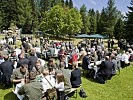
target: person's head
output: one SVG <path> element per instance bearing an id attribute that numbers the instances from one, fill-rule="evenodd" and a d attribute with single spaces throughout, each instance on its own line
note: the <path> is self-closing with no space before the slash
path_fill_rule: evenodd
<path id="1" fill-rule="evenodd" d="M 72 65 L 73 68 L 76 69 L 78 68 L 78 63 L 77 62 L 73 62 Z"/>
<path id="2" fill-rule="evenodd" d="M 4 56 L 1 52 L 0 54 L 0 59 L 3 59 L 4 57 Z"/>
<path id="3" fill-rule="evenodd" d="M 56 61 L 55 60 L 53 58 L 49 59 L 49 63 L 48 61 L 49 65 L 53 65 L 55 62 Z"/>
<path id="4" fill-rule="evenodd" d="M 116 59 L 116 56 L 113 54 L 110 56 L 111 60 Z"/>
<path id="5" fill-rule="evenodd" d="M 24 53 L 20 53 L 19 55 L 19 59 L 25 58 L 24 57 Z"/>
<path id="6" fill-rule="evenodd" d="M 91 56 L 91 52 L 87 52 L 87 56 L 90 57 Z"/>
<path id="7" fill-rule="evenodd" d="M 35 73 L 31 71 L 29 74 L 29 78 L 30 80 L 34 80 L 36 78 L 36 74 Z"/>
<path id="8" fill-rule="evenodd" d="M 60 62 L 59 67 L 61 68 L 65 68 L 65 62 Z"/>
<path id="9" fill-rule="evenodd" d="M 21 64 L 20 66 L 20 70 L 22 73 L 26 73 L 28 66 L 27 64 Z"/>
<path id="10" fill-rule="evenodd" d="M 41 66 L 41 61 L 39 60 L 38 59 L 35 65 L 36 69 L 39 69 Z"/>
<path id="11" fill-rule="evenodd" d="M 33 48 L 32 47 L 30 55 L 33 56 L 35 56 L 36 50 L 37 49 Z"/>
<path id="12" fill-rule="evenodd" d="M 105 60 L 109 60 L 109 56 L 107 56 L 106 55 Z"/>
<path id="13" fill-rule="evenodd" d="M 65 78 L 63 74 L 57 74 L 56 77 L 58 83 L 63 82 L 65 82 Z"/>
<path id="14" fill-rule="evenodd" d="M 49 70 L 45 69 L 42 74 L 43 74 L 44 77 L 48 75 L 49 75 Z"/>
<path id="15" fill-rule="evenodd" d="M 11 54 L 12 56 L 16 56 L 16 51 L 14 49 Z"/>
<path id="16" fill-rule="evenodd" d="M 9 56 L 7 55 L 5 55 L 3 56 L 5 61 L 7 61 L 9 58 Z"/>

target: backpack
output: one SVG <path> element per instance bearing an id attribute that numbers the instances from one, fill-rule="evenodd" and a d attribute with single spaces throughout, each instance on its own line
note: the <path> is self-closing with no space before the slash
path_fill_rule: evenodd
<path id="1" fill-rule="evenodd" d="M 86 98 L 87 96 L 84 90 L 85 89 L 81 89 L 79 93 L 80 97 Z"/>

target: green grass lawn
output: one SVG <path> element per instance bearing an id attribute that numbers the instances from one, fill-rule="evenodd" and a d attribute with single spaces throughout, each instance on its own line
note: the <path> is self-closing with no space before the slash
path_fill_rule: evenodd
<path id="1" fill-rule="evenodd" d="M 133 62 L 132 65 L 131 65 L 128 67 L 121 70 L 120 75 L 118 73 L 116 76 L 112 77 L 112 79 L 107 81 L 107 83 L 105 84 L 100 84 L 95 82 L 91 79 L 90 79 L 83 77 L 82 78 L 83 83 L 81 88 L 84 88 L 86 92 L 88 97 L 86 98 L 81 98 L 78 94 L 77 98 L 71 97 L 70 100 L 77 100 L 75 99 L 80 100 L 133 100 L 133 91 L 132 93 L 133 89 Z M 12 88 L 8 89 L 3 89 L 1 86 L 0 88 L 0 100 L 16 100 L 16 97 L 12 92 L 13 89 Z M 78 91 L 79 93 L 79 90 Z"/>

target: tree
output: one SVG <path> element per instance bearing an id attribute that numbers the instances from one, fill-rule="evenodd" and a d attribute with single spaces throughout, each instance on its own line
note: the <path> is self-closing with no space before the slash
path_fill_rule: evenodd
<path id="1" fill-rule="evenodd" d="M 0 3 L 0 10 L 2 14 L 1 13 L 2 19 L 2 26 L 1 24 L 2 29 L 7 29 L 10 25 L 11 23 L 15 23 L 15 25 L 18 19 L 17 18 L 18 13 L 17 15 L 17 8 L 16 10 L 17 5 L 16 4 L 16 0 L 1 0 Z"/>
<path id="2" fill-rule="evenodd" d="M 56 35 L 58 38 L 61 33 L 64 26 L 64 20 L 63 22 L 64 16 L 64 9 L 58 5 L 55 6 L 49 11 L 51 12 L 47 12 L 45 16 L 44 20 L 41 24 L 40 26 L 42 30 L 43 29 L 45 31 L 52 31 L 52 33 Z M 42 28 L 45 27 L 42 25 L 46 25 L 45 26 L 46 29 Z"/>
<path id="3" fill-rule="evenodd" d="M 81 33 L 89 33 L 89 16 L 87 16 L 87 9 L 85 5 L 83 4 L 80 9 L 80 12 L 82 20 L 83 26 L 81 30 Z"/>
<path id="4" fill-rule="evenodd" d="M 114 28 L 114 35 L 116 39 L 119 39 L 124 38 L 124 31 L 125 33 L 124 28 L 124 22 L 121 18 L 119 19 L 118 20 Z"/>
<path id="5" fill-rule="evenodd" d="M 63 3 L 65 3 L 64 0 L 61 0 L 62 6 L 63 8 L 65 4 Z"/>
<path id="6" fill-rule="evenodd" d="M 70 37 L 68 38 L 72 37 L 75 33 L 80 33 L 81 31 L 82 25 L 82 21 L 80 13 L 77 9 L 73 8 L 71 9 L 67 9 L 67 12 L 65 8 L 65 10 L 66 14 L 65 12 L 66 17 L 65 15 L 64 25 L 65 23 L 63 30 L 63 32 L 66 32 L 64 33 Z"/>
<path id="7" fill-rule="evenodd" d="M 50 10 L 51 6 L 51 4 L 50 0 L 40 0 L 40 4 L 41 12 L 44 12 Z"/>
<path id="8" fill-rule="evenodd" d="M 73 8 L 73 1 L 71 0 L 69 0 L 69 8 Z"/>
<path id="9" fill-rule="evenodd" d="M 80 14 L 78 10 L 74 9 L 75 8 L 70 9 L 67 7 L 62 7 L 59 5 L 55 5 L 57 6 L 54 6 L 51 10 L 44 13 L 43 21 L 42 21 L 40 25 L 40 29 L 45 32 L 49 32 L 58 37 L 61 36 L 59 37 L 63 36 L 67 36 L 71 37 L 74 33 L 79 32 L 80 32 L 82 25 L 81 15 Z"/>
<path id="10" fill-rule="evenodd" d="M 99 34 L 100 33 L 99 30 L 99 26 L 100 18 L 100 14 L 98 10 L 96 12 L 96 26 L 97 24 L 96 29 L 97 29 L 96 33 Z"/>
<path id="11" fill-rule="evenodd" d="M 31 30 L 32 20 L 32 8 L 30 0 L 17 0 L 17 3 L 18 7 L 17 5 L 18 13 L 18 23 L 19 27 L 22 27 L 23 31 L 22 29 L 23 33 L 27 33 Z"/>
<path id="12" fill-rule="evenodd" d="M 127 15 L 126 28 L 126 39 L 127 39 L 131 40 L 133 37 L 133 0 L 131 0 L 130 5 L 131 3 L 131 6 L 127 8 L 131 11 L 128 11 Z"/>
<path id="13" fill-rule="evenodd" d="M 65 5 L 67 6 L 65 7 L 69 6 L 69 4 L 68 0 L 66 0 Z"/>
<path id="14" fill-rule="evenodd" d="M 97 33 L 96 32 L 96 27 L 97 29 L 96 24 L 96 17 L 94 9 L 90 9 L 88 13 L 88 16 L 91 18 L 89 20 L 90 24 L 89 29 L 91 34 Z"/>
<path id="15" fill-rule="evenodd" d="M 116 8 L 115 4 L 115 0 L 109 0 L 108 3 L 107 7 L 105 9 L 106 15 L 107 19 L 106 17 L 106 23 L 107 21 L 106 27 L 104 27 L 106 31 L 106 35 L 107 34 L 111 37 L 113 37 L 114 26 L 115 26 L 117 19 L 117 14 L 118 10 Z"/>
<path id="16" fill-rule="evenodd" d="M 107 16 L 105 10 L 105 8 L 103 8 L 101 14 L 98 27 L 97 30 L 98 32 L 102 34 L 106 34 L 107 20 Z"/>

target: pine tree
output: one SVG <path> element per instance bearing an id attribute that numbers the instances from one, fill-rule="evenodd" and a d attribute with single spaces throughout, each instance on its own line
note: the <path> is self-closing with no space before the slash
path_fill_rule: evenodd
<path id="1" fill-rule="evenodd" d="M 69 4 L 68 0 L 66 0 L 65 5 L 65 6 L 69 6 Z"/>
<path id="2" fill-rule="evenodd" d="M 83 26 L 81 30 L 81 33 L 89 33 L 89 16 L 87 16 L 87 9 L 85 5 L 83 4 L 80 9 L 81 19 L 82 17 Z"/>
<path id="3" fill-rule="evenodd" d="M 103 8 L 101 14 L 99 22 L 99 25 L 97 29 L 100 34 L 105 34 L 106 33 L 107 21 L 107 16 L 105 10 L 105 8 Z"/>
<path id="4" fill-rule="evenodd" d="M 64 0 L 61 0 L 62 6 L 63 8 L 65 4 L 63 3 L 65 3 Z"/>
<path id="5" fill-rule="evenodd" d="M 16 25 L 17 19 L 17 14 L 18 16 L 16 7 L 17 5 L 16 4 L 16 0 L 1 0 L 0 5 L 0 10 L 2 14 L 1 13 L 2 18 L 2 22 L 3 22 L 1 26 L 3 30 L 4 29 L 7 29 L 10 25 L 11 23 L 15 23 Z"/>
<path id="6" fill-rule="evenodd" d="M 71 0 L 69 0 L 69 8 L 73 8 L 73 1 Z"/>
<path id="7" fill-rule="evenodd" d="M 114 28 L 114 35 L 116 39 L 119 39 L 124 38 L 124 21 L 120 18 L 119 18 Z"/>
<path id="8" fill-rule="evenodd" d="M 106 14 L 107 19 L 106 17 L 107 21 L 105 23 L 107 22 L 105 29 L 106 30 L 106 34 L 107 34 L 111 37 L 113 37 L 114 26 L 115 26 L 117 19 L 117 14 L 118 10 L 116 8 L 115 4 L 115 0 L 109 0 L 108 3 L 107 7 L 105 8 Z"/>
<path id="9" fill-rule="evenodd" d="M 133 0 L 131 0 L 130 5 L 131 3 L 131 6 L 127 8 L 131 11 L 128 11 L 127 15 L 126 28 L 126 38 L 130 40 L 133 38 Z"/>
<path id="10" fill-rule="evenodd" d="M 17 0 L 17 3 L 18 7 L 17 5 L 18 13 L 18 20 L 19 26 L 23 28 L 23 32 L 26 33 L 30 32 L 33 20 L 32 22 L 32 20 L 33 16 L 32 18 L 32 10 L 31 1 L 29 0 Z"/>
<path id="11" fill-rule="evenodd" d="M 96 23 L 97 27 L 96 25 L 97 29 L 96 27 L 97 31 L 96 31 L 98 35 L 99 33 L 99 26 L 100 18 L 100 14 L 98 10 L 96 12 Z"/>
<path id="12" fill-rule="evenodd" d="M 90 24 L 89 28 L 90 32 L 90 34 L 95 34 L 96 32 L 96 17 L 94 9 L 90 9 L 88 13 L 88 14 L 90 18 L 89 20 Z"/>

